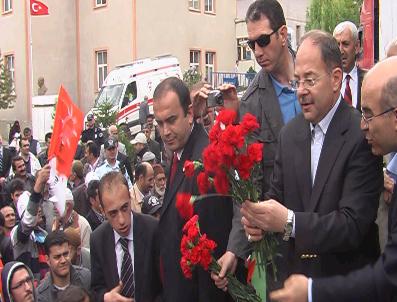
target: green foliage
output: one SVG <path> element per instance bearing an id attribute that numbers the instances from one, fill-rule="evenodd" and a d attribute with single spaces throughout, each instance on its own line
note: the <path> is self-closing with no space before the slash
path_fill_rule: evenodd
<path id="1" fill-rule="evenodd" d="M 201 73 L 196 69 L 198 68 L 189 68 L 183 75 L 183 80 L 189 88 L 189 90 L 192 86 L 200 81 L 201 81 L 202 77 Z"/>
<path id="2" fill-rule="evenodd" d="M 104 102 L 97 106 L 95 110 L 95 115 L 96 121 L 100 127 L 104 128 L 108 128 L 111 124 L 116 124 L 117 112 L 117 111 L 113 109 L 113 105 L 109 100 L 108 102 Z"/>
<path id="3" fill-rule="evenodd" d="M 1 57 L 0 60 L 0 109 L 4 109 L 13 108 L 13 102 L 15 102 L 16 97 L 14 88 L 10 73 L 5 63 Z"/>
<path id="4" fill-rule="evenodd" d="M 317 29 L 321 29 L 332 33 L 334 29 L 337 24 L 343 21 L 350 21 L 354 23 L 358 26 L 360 23 L 360 8 L 363 0 L 311 0 L 311 4 L 307 11 L 307 19 L 306 30 Z"/>
<path id="5" fill-rule="evenodd" d="M 135 150 L 133 146 L 130 141 L 129 136 L 129 130 L 127 126 L 125 125 L 120 125 L 122 126 L 118 126 L 118 131 L 119 135 L 118 135 L 120 142 L 121 142 L 125 145 L 127 156 L 131 164 L 132 163 L 134 162 L 136 157 Z"/>

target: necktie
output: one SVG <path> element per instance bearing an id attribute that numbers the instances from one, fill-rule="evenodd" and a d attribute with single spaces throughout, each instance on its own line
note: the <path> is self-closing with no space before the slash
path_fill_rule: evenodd
<path id="1" fill-rule="evenodd" d="M 174 153 L 170 174 L 170 186 L 173 183 L 176 173 L 179 160 L 176 153 Z"/>
<path id="2" fill-rule="evenodd" d="M 121 270 L 121 279 L 123 286 L 121 293 L 123 297 L 129 297 L 133 298 L 134 296 L 134 292 L 135 288 L 134 283 L 134 271 L 132 263 L 132 259 L 128 248 L 128 242 L 129 240 L 125 238 L 120 238 L 119 241 L 122 247 L 124 255 L 123 256 Z"/>
<path id="3" fill-rule="evenodd" d="M 351 77 L 348 73 L 346 76 L 346 84 L 344 96 L 344 99 L 348 105 L 352 106 L 352 94 L 350 86 L 350 79 Z"/>
<path id="4" fill-rule="evenodd" d="M 1 145 L 0 148 L 0 172 L 3 172 L 3 151 Z"/>

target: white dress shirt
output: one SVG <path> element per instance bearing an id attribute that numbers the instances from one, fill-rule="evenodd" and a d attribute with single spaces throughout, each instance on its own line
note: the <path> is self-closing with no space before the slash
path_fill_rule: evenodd
<path id="1" fill-rule="evenodd" d="M 117 232 L 113 230 L 114 231 L 115 247 L 117 267 L 119 278 L 121 281 L 121 270 L 122 262 L 124 254 L 123 249 L 119 240 L 121 237 Z M 133 233 L 133 215 L 131 211 L 131 224 L 130 231 L 127 237 L 123 237 L 129 240 L 128 243 L 128 247 L 132 262 L 133 267 L 135 273 L 134 262 L 134 254 Z"/>
<path id="2" fill-rule="evenodd" d="M 350 75 L 350 79 L 349 84 L 351 90 L 352 96 L 352 107 L 357 108 L 358 87 L 358 71 L 357 66 L 354 66 L 352 70 L 348 74 Z M 346 79 L 347 73 L 343 72 L 343 78 L 341 88 L 341 92 L 342 96 L 344 96 L 346 87 Z"/>

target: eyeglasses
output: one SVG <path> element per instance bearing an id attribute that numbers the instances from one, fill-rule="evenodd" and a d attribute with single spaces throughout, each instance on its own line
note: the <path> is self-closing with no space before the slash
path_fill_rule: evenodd
<path id="1" fill-rule="evenodd" d="M 361 116 L 364 123 L 367 128 L 369 126 L 369 122 L 375 118 L 380 116 L 385 115 L 385 114 L 395 110 L 396 108 L 397 110 L 397 107 L 392 107 L 394 108 L 389 108 L 389 109 L 379 114 L 371 116 L 372 117 L 366 117 L 364 114 L 364 112 L 362 112 Z"/>
<path id="2" fill-rule="evenodd" d="M 293 90 L 298 90 L 302 83 L 304 89 L 309 89 L 312 87 L 314 87 L 319 80 L 327 74 L 324 74 L 316 78 L 308 78 L 301 80 L 292 80 L 289 82 Z"/>
<path id="3" fill-rule="evenodd" d="M 25 284 L 28 283 L 30 286 L 33 279 L 31 276 L 29 276 L 27 277 L 23 280 L 19 281 L 14 287 L 11 287 L 12 290 L 15 290 L 21 287 Z"/>
<path id="4" fill-rule="evenodd" d="M 255 45 L 257 44 L 261 47 L 265 47 L 270 44 L 271 38 L 272 35 L 278 31 L 281 27 L 281 26 L 279 27 L 271 33 L 269 34 L 264 34 L 260 35 L 258 39 L 254 40 L 247 40 L 247 43 L 250 48 L 254 51 L 255 51 Z"/>

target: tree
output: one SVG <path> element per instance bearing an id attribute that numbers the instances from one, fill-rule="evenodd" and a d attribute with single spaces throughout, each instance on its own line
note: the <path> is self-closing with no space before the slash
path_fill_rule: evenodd
<path id="1" fill-rule="evenodd" d="M 14 89 L 13 80 L 12 80 L 10 72 L 2 58 L 0 58 L 0 109 L 4 109 L 13 108 L 13 102 L 15 102 L 16 97 Z"/>
<path id="2" fill-rule="evenodd" d="M 100 103 L 95 111 L 95 113 L 96 121 L 101 128 L 105 128 L 107 129 L 110 125 L 115 124 L 116 124 L 117 112 L 117 111 L 113 109 L 113 104 L 109 101 L 105 102 Z"/>
<path id="3" fill-rule="evenodd" d="M 361 6 L 363 0 L 311 0 L 310 6 L 307 12 L 307 19 L 306 30 L 317 29 L 321 29 L 332 33 L 336 25 L 341 22 L 347 20 L 351 21 L 357 25 L 359 25 L 360 10 Z"/>

